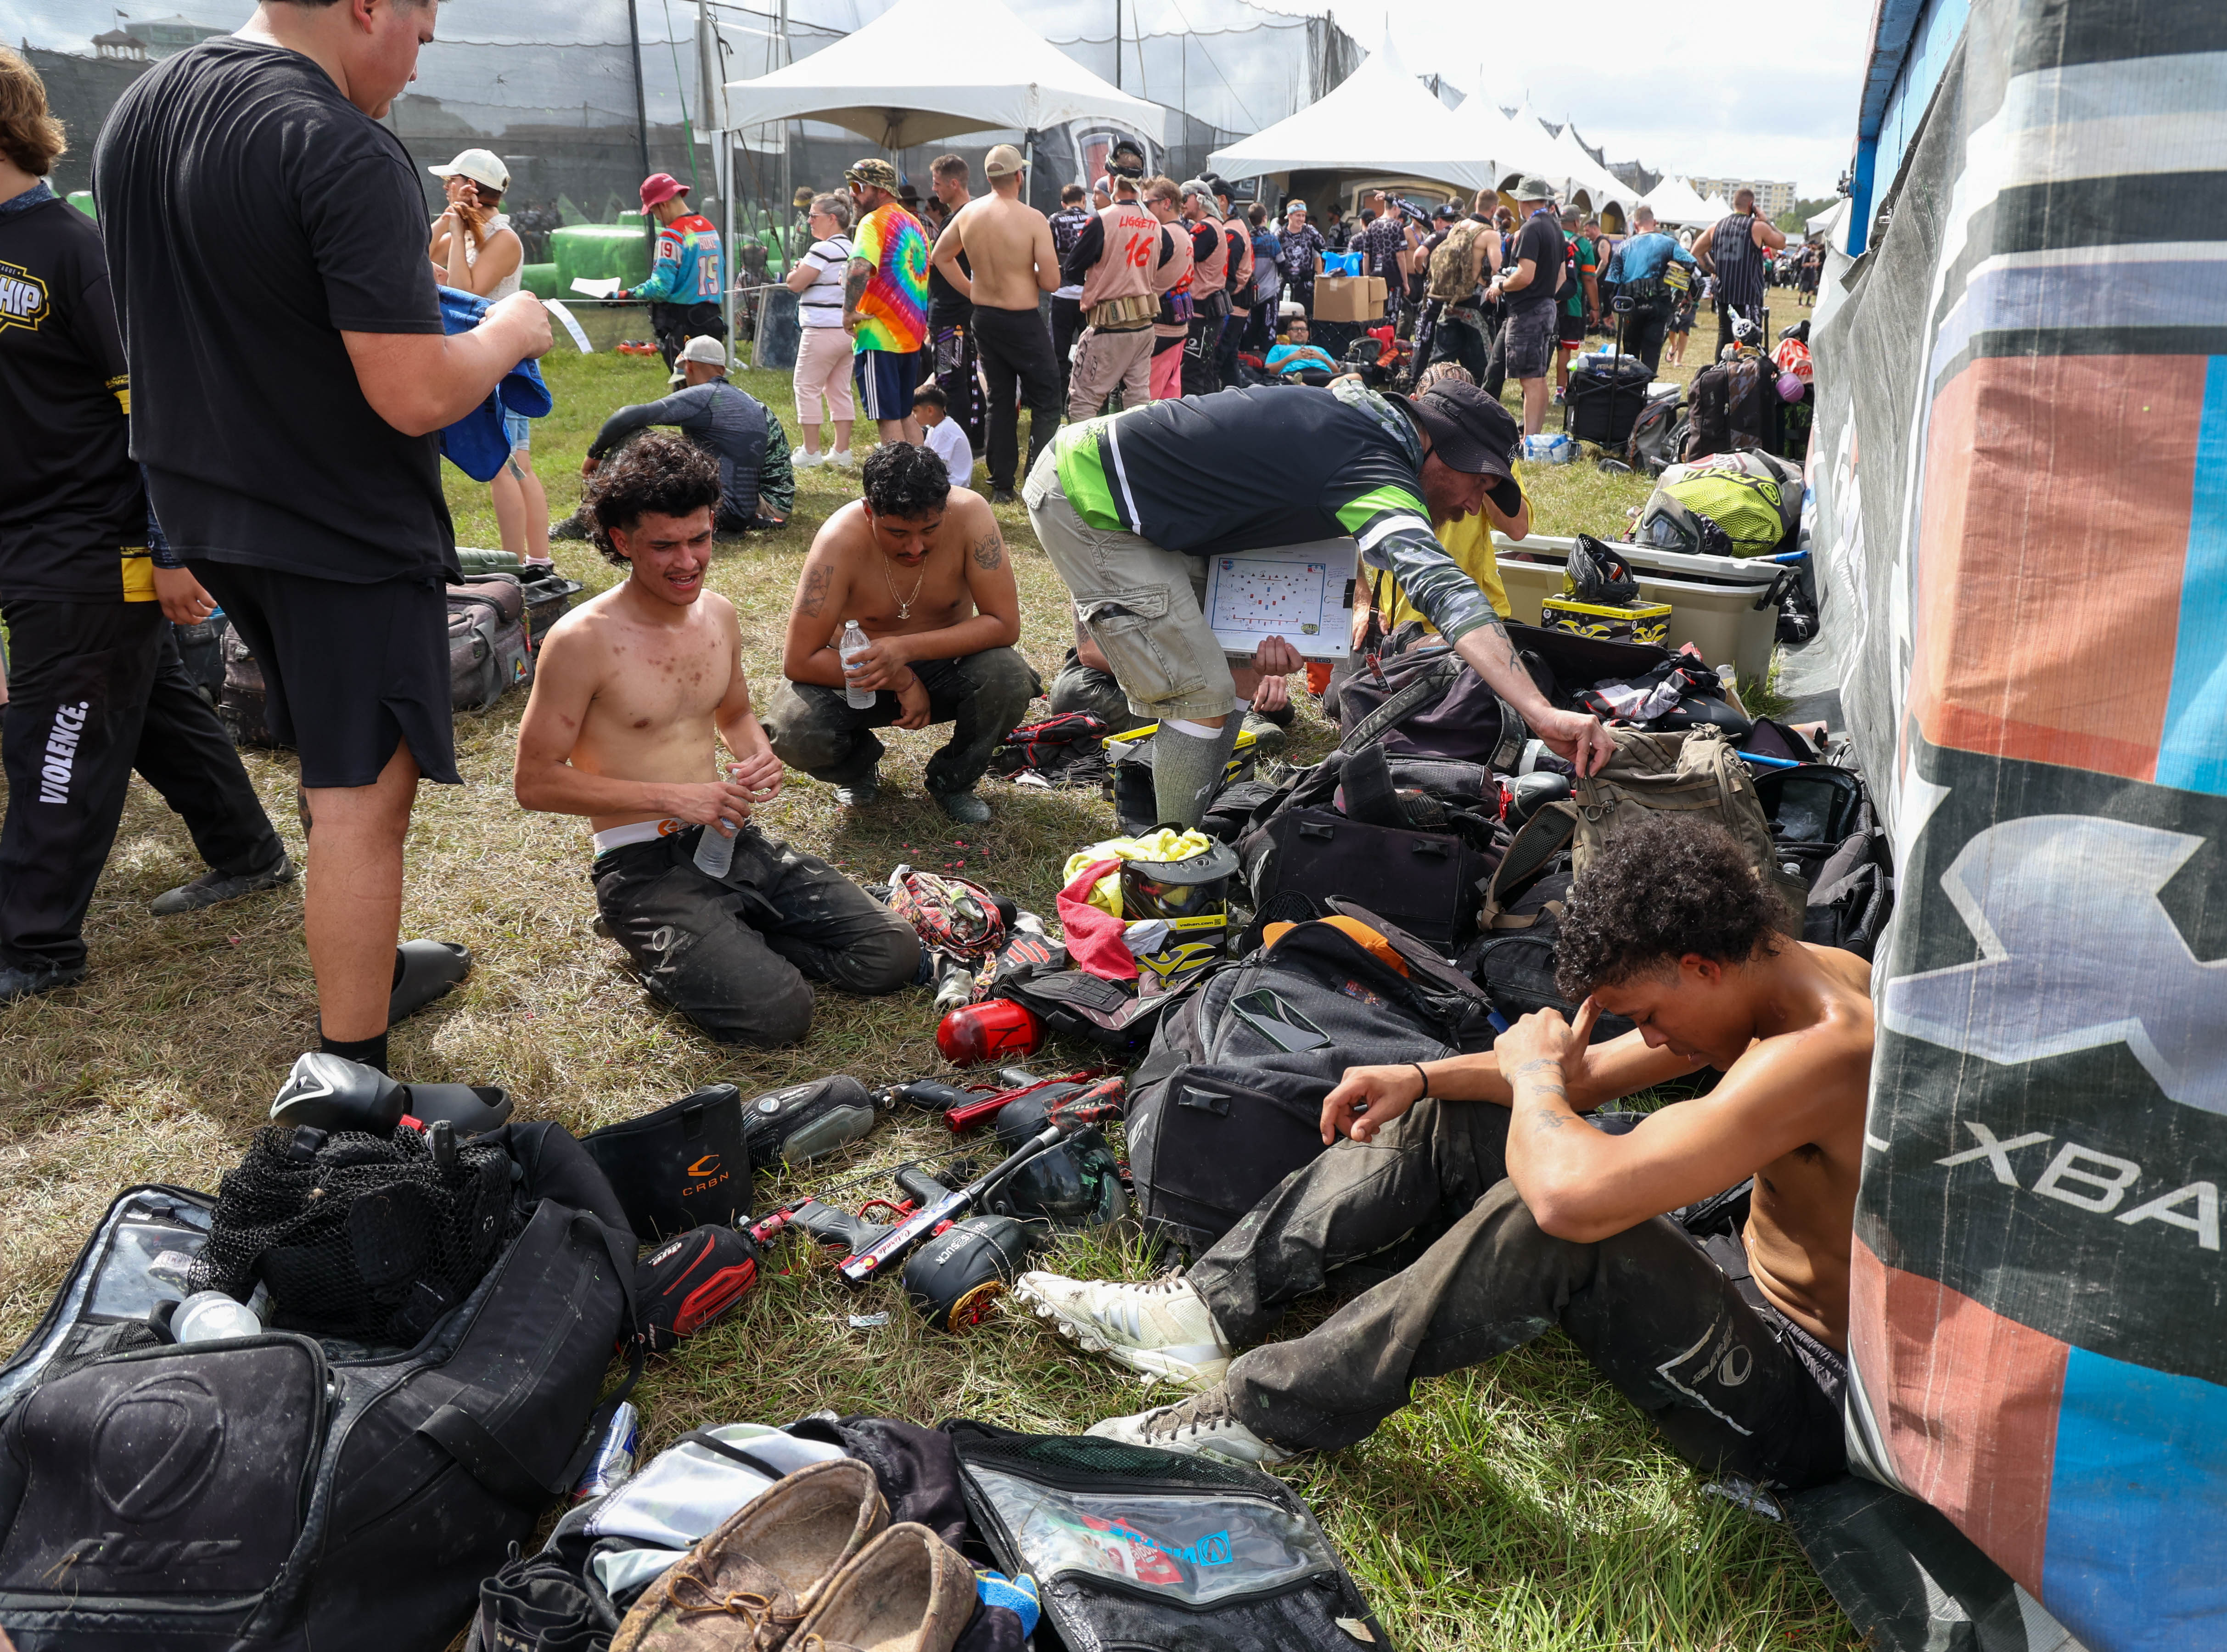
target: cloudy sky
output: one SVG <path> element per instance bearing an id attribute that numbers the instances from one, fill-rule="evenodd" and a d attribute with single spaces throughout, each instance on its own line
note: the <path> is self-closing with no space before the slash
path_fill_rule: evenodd
<path id="1" fill-rule="evenodd" d="M 1333 6 L 1336 20 L 1366 48 L 1374 50 L 1388 16 L 1395 46 L 1412 72 L 1438 73 L 1467 92 L 1483 86 L 1503 107 L 1515 105 L 1527 91 L 1539 114 L 1550 120 L 1575 119 L 1580 134 L 1614 161 L 1637 158 L 1652 169 L 1702 175 L 1793 178 L 1804 196 L 1828 195 L 1850 156 L 1873 0 L 1812 0 L 1793 6 L 1756 0 L 1705 0 L 1675 5 L 1658 0 L 1586 0 L 1583 5 L 1457 4 L 1445 0 L 1362 0 Z M 1269 0 L 1279 10 L 1306 10 L 1292 0 Z"/>

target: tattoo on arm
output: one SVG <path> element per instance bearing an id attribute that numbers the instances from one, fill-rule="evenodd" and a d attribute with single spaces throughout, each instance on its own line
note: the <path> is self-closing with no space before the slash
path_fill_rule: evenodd
<path id="1" fill-rule="evenodd" d="M 972 548 L 972 556 L 976 565 L 984 570 L 993 570 L 999 565 L 1004 550 L 1000 531 L 993 527 L 987 534 L 975 543 Z"/>
<path id="2" fill-rule="evenodd" d="M 798 600 L 799 611 L 807 616 L 817 617 L 822 613 L 832 582 L 830 571 L 825 565 L 807 570 L 803 588 Z"/>
<path id="3" fill-rule="evenodd" d="M 863 261 L 854 259 L 847 268 L 845 282 L 845 305 L 855 311 L 866 290 L 871 277 L 871 267 Z"/>

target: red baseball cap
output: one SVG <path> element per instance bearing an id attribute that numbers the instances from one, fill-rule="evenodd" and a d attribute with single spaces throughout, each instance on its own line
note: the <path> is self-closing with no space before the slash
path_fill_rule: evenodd
<path id="1" fill-rule="evenodd" d="M 642 212 L 646 213 L 657 205 L 689 192 L 689 186 L 680 182 L 670 174 L 656 173 L 646 179 L 641 186 L 640 194 Z"/>

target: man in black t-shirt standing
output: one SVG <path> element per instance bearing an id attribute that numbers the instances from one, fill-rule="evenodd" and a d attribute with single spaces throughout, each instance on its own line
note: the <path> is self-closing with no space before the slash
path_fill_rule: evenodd
<path id="1" fill-rule="evenodd" d="M 1548 403 L 1547 374 L 1556 348 L 1558 293 L 1567 245 L 1554 212 L 1551 187 L 1540 177 L 1526 176 L 1515 193 L 1524 219 L 1500 275 L 1490 285 L 1487 296 L 1501 298 L 1504 307 L 1503 344 L 1506 373 L 1522 382 L 1524 406 L 1524 432 L 1527 437 L 1541 431 Z"/>
<path id="2" fill-rule="evenodd" d="M 210 871 L 155 901 L 158 914 L 186 912 L 290 881 L 294 871 L 216 714 L 188 680 L 163 609 L 175 604 L 202 618 L 210 604 L 190 572 L 151 567 L 152 525 L 128 442 L 130 380 L 116 324 L 99 230 L 43 182 L 64 141 L 35 73 L 16 54 L 0 48 L 0 428 L 8 431 L 8 462 L 0 467 L 0 605 L 13 636 L 15 681 L 3 720 L 8 806 L 0 836 L 0 1005 L 72 984 L 86 973 L 82 922 L 115 837 L 135 767 L 183 820 Z"/>
<path id="3" fill-rule="evenodd" d="M 547 350 L 550 324 L 537 298 L 521 292 L 495 303 L 476 329 L 445 337 L 424 243 L 424 204 L 410 156 L 378 119 L 410 80 L 437 9 L 392 0 L 266 0 L 238 35 L 209 39 L 157 65 L 115 105 L 95 152 L 95 187 L 136 391 L 131 438 L 169 539 L 263 666 L 273 732 L 297 744 L 309 845 L 305 922 L 326 1050 L 383 1066 L 388 1023 L 446 990 L 469 964 L 462 948 L 426 941 L 398 950 L 405 837 L 419 777 L 456 784 L 444 584 L 459 576 L 440 477 L 437 432 L 477 407 L 517 361 Z"/>

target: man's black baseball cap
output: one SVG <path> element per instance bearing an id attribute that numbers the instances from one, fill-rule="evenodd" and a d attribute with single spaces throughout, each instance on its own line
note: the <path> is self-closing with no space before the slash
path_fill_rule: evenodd
<path id="1" fill-rule="evenodd" d="M 1474 385 L 1452 380 L 1439 382 L 1420 396 L 1407 399 L 1406 404 L 1431 439 L 1434 453 L 1452 469 L 1504 480 L 1514 479 L 1513 455 L 1520 437 L 1515 418 L 1501 403 Z"/>

